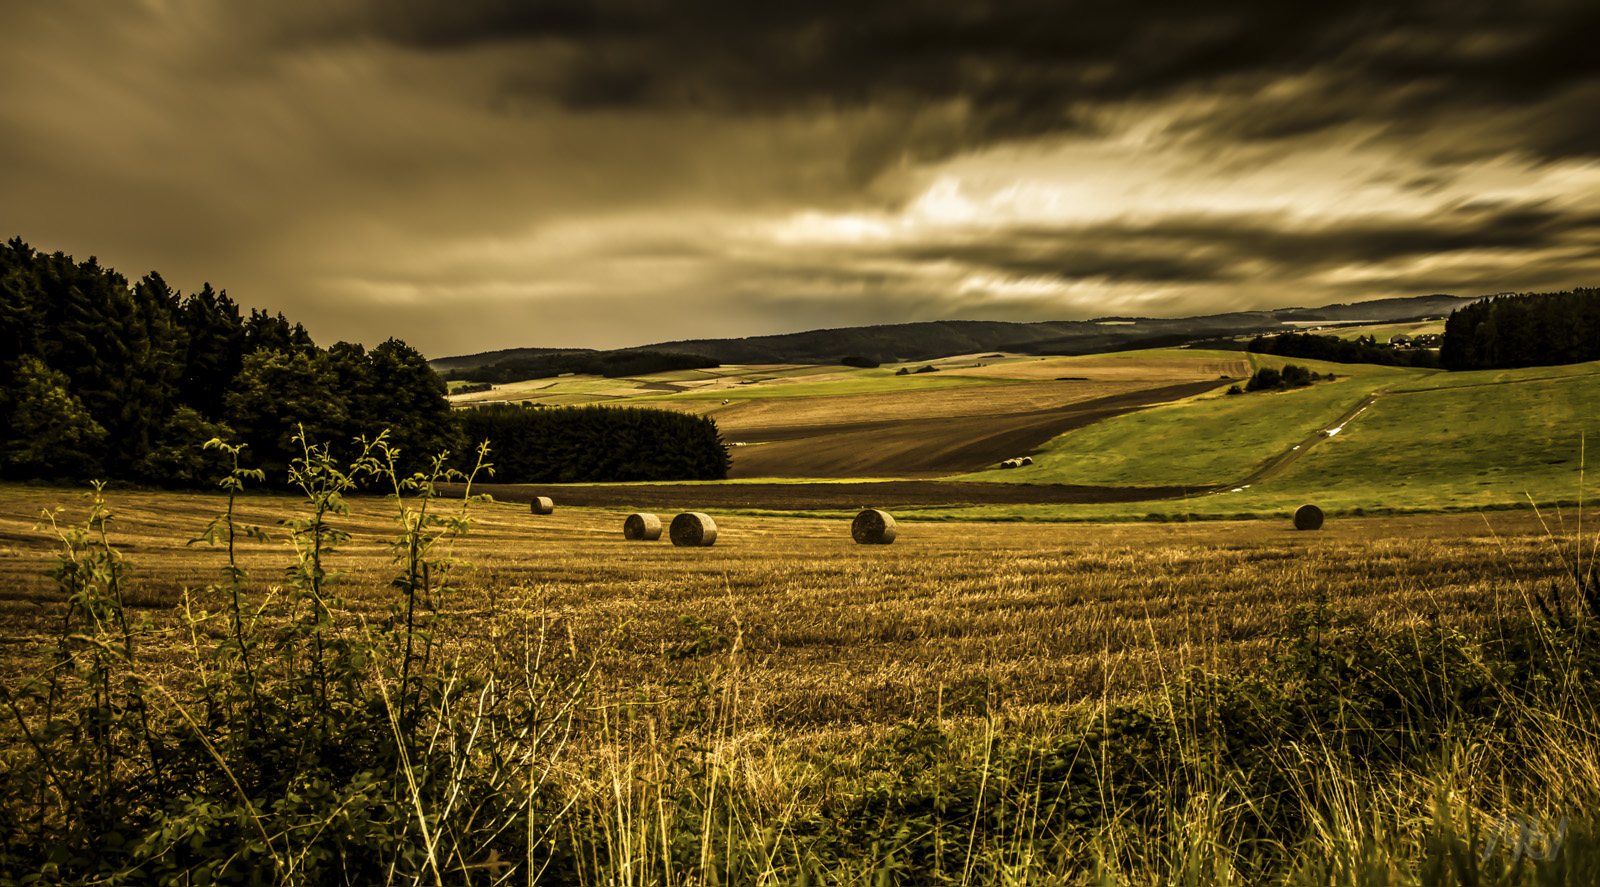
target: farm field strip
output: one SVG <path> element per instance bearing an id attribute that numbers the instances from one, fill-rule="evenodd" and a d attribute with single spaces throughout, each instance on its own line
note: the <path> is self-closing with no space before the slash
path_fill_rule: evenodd
<path id="1" fill-rule="evenodd" d="M 644 396 L 632 398 L 630 403 L 653 404 L 664 399 L 682 400 L 718 398 L 742 399 L 785 398 L 811 396 L 834 396 L 903 391 L 950 388 L 962 386 L 994 384 L 992 379 L 937 373 L 897 376 L 892 371 L 874 370 L 858 370 L 848 377 L 826 381 L 800 381 L 778 380 L 745 386 L 735 384 L 665 396 Z"/>
<path id="2" fill-rule="evenodd" d="M 1435 334 L 1442 335 L 1445 329 L 1445 320 L 1435 320 L 1403 324 L 1383 324 L 1371 326 L 1348 328 L 1337 328 L 1324 331 L 1324 334 L 1333 334 L 1345 339 L 1354 339 L 1367 336 L 1373 337 L 1380 343 L 1387 343 L 1393 336 L 1402 334 L 1412 336 L 1423 334 Z"/>
<path id="3" fill-rule="evenodd" d="M 1241 352 L 1170 353 L 1164 352 L 1136 352 L 1132 355 L 1094 355 L 1079 357 L 1039 358 L 985 366 L 940 370 L 953 374 L 1008 379 L 1050 381 L 1064 376 L 1082 378 L 1094 381 L 1134 381 L 1157 382 L 1166 380 L 1207 379 L 1247 376 L 1250 371 L 1248 362 Z"/>
<path id="4" fill-rule="evenodd" d="M 732 432 L 756 445 L 734 449 L 733 477 L 771 477 L 789 475 L 850 477 L 858 476 L 941 477 L 1029 452 L 1062 432 L 1120 414 L 1211 390 L 1222 382 L 1208 381 L 1139 389 L 1036 411 L 991 411 L 974 415 L 880 420 L 833 426 L 770 426 L 761 429 Z"/>
<path id="5" fill-rule="evenodd" d="M 802 397 L 746 401 L 732 404 L 717 413 L 718 426 L 729 434 L 769 428 L 815 427 L 908 419 L 945 418 L 1045 411 L 1098 398 L 1125 394 L 1153 387 L 1143 382 L 1053 382 L 1013 382 L 976 387 L 862 394 L 827 397 Z"/>

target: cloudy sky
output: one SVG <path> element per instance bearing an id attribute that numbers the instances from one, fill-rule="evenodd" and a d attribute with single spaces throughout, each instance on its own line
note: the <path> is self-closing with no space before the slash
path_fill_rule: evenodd
<path id="1" fill-rule="evenodd" d="M 209 280 L 242 303 L 302 320 L 321 344 L 401 337 L 431 356 L 522 346 L 618 347 L 656 341 L 932 319 L 1084 319 L 1107 315 L 1170 316 L 1445 292 L 1462 295 L 1600 284 L 1600 5 L 1589 0 L 1348 3 L 1018 0 L 827 0 L 778 4 L 729 0 L 0 0 L 0 236 L 102 262 L 136 278 L 153 268 L 186 292 Z"/>

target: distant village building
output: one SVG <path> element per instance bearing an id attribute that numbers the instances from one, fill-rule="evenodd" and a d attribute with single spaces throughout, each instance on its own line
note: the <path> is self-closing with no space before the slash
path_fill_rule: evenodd
<path id="1" fill-rule="evenodd" d="M 1435 333 L 1421 333 L 1414 335 L 1402 334 L 1393 335 L 1388 342 L 1394 348 L 1412 349 L 1439 348 L 1442 344 L 1443 336 Z"/>

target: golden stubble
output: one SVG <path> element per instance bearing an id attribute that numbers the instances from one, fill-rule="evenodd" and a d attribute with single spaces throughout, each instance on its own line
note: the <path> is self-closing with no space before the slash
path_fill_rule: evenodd
<path id="1" fill-rule="evenodd" d="M 912 717 L 1007 711 L 1016 715 L 1133 696 L 1192 667 L 1230 672 L 1268 656 L 1298 607 L 1323 596 L 1386 627 L 1439 623 L 1470 629 L 1504 611 L 1524 611 L 1532 595 L 1569 576 L 1580 541 L 1557 522 L 1508 513 L 1331 521 L 1323 531 L 1299 534 L 1285 521 L 1109 525 L 905 523 L 893 546 L 860 546 L 851 541 L 848 521 L 717 516 L 717 545 L 697 550 L 623 539 L 624 512 L 564 509 L 532 516 L 523 505 L 473 504 L 474 526 L 455 551 L 473 566 L 456 574 L 457 589 L 441 599 L 450 655 L 471 659 L 536 641 L 588 673 L 596 706 L 676 698 L 693 687 L 713 687 L 718 720 L 735 734 L 801 736 L 869 731 Z M 185 544 L 225 503 L 214 495 L 112 491 L 112 541 L 132 565 L 128 602 L 172 630 L 171 669 L 182 672 L 182 602 L 220 614 L 226 605 L 203 591 L 226 561 L 222 551 Z M 36 670 L 59 595 L 44 574 L 59 546 L 39 514 L 60 506 L 63 526 L 79 518 L 86 506 L 70 491 L 12 487 L 0 492 L 0 667 L 13 673 Z M 357 496 L 341 526 L 354 536 L 328 561 L 345 575 L 336 587 L 350 622 L 383 619 L 395 570 L 384 543 L 397 532 L 394 502 Z M 269 595 L 292 559 L 285 543 L 240 545 L 253 597 Z M 238 519 L 284 536 L 277 523 L 301 508 L 292 496 L 250 496 L 241 501 Z"/>

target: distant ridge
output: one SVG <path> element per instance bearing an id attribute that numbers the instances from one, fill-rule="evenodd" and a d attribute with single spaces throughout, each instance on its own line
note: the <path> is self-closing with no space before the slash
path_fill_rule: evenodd
<path id="1" fill-rule="evenodd" d="M 1014 351 L 1027 353 L 1080 354 L 1176 345 L 1205 339 L 1282 330 L 1286 324 L 1405 321 L 1448 314 L 1479 299 L 1435 294 L 1310 308 L 1298 307 L 1178 318 L 1104 317 L 1091 321 L 1049 321 L 1029 323 L 955 320 L 842 328 L 740 338 L 679 340 L 638 346 L 617 351 L 649 351 L 700 355 L 725 364 L 795 363 L 836 363 L 844 356 L 860 355 L 886 362 L 924 360 L 979 351 Z M 430 363 L 440 372 L 469 369 L 542 354 L 593 353 L 590 349 L 522 348 L 435 359 Z"/>
<path id="2" fill-rule="evenodd" d="M 544 348 L 528 347 L 441 358 L 428 361 L 436 371 L 446 371 L 454 369 L 465 369 L 498 363 L 513 359 L 553 354 L 591 353 L 594 349 L 574 348 Z"/>

